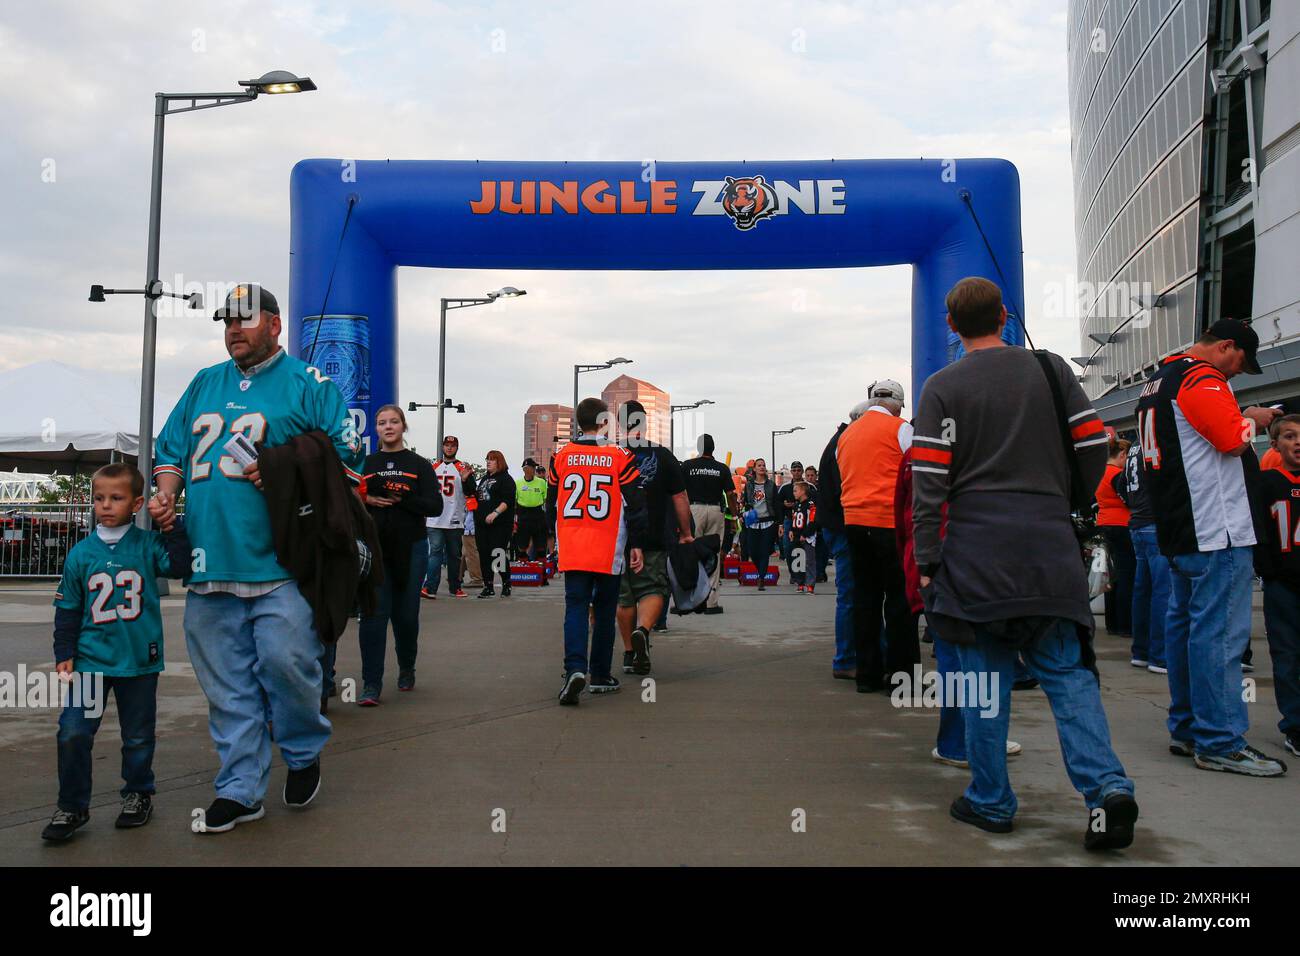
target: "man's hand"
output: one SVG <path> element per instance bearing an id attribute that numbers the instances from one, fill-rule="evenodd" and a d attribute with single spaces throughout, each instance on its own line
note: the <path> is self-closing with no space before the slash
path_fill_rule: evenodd
<path id="1" fill-rule="evenodd" d="M 642 549 L 638 548 L 631 548 L 629 555 L 629 566 L 634 573 L 640 573 L 644 567 L 644 559 Z"/>
<path id="2" fill-rule="evenodd" d="M 171 492 L 158 491 L 148 502 L 147 509 L 153 523 L 164 531 L 170 531 L 174 525 L 176 520 L 175 497 Z"/>
<path id="3" fill-rule="evenodd" d="M 243 469 L 243 475 L 259 489 L 262 489 L 262 480 L 260 476 L 259 465 L 255 460 Z"/>
<path id="4" fill-rule="evenodd" d="M 58 673 L 60 680 L 66 683 L 71 681 L 74 668 L 74 659 L 68 659 L 56 663 L 55 671 Z"/>
<path id="5" fill-rule="evenodd" d="M 920 587 L 923 588 L 927 587 L 931 584 L 932 578 L 922 575 L 921 575 L 919 579 Z"/>
<path id="6" fill-rule="evenodd" d="M 1242 415 L 1253 422 L 1259 430 L 1267 430 L 1275 418 L 1283 413 L 1277 409 L 1257 406 L 1252 406 L 1242 410 Z"/>
<path id="7" fill-rule="evenodd" d="M 462 479 L 466 479 L 472 474 L 472 470 L 466 462 L 458 461 L 454 464 L 457 470 Z"/>
<path id="8" fill-rule="evenodd" d="M 693 543 L 695 539 L 694 536 L 688 533 L 679 534 L 679 544 L 688 544 Z"/>
<path id="9" fill-rule="evenodd" d="M 487 514 L 484 519 L 487 524 L 492 524 L 495 519 L 497 518 L 498 514 L 495 510 Z"/>

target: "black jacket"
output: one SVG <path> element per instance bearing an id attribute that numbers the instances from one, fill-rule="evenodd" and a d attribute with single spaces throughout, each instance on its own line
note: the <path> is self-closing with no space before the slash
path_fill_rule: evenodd
<path id="1" fill-rule="evenodd" d="M 363 466 L 363 481 L 367 496 L 395 498 L 397 503 L 388 507 L 366 506 L 376 525 L 387 572 L 399 585 L 407 580 L 412 546 L 426 537 L 426 517 L 442 515 L 444 503 L 432 465 L 428 460 L 407 448 L 385 453 L 382 449 L 367 456 Z"/>
<path id="2" fill-rule="evenodd" d="M 818 482 L 816 500 L 818 512 L 817 519 L 820 527 L 842 531 L 844 527 L 844 517 L 841 501 L 841 480 L 836 453 L 839 439 L 849 424 L 842 422 L 823 452 L 818 465 Z"/>
<path id="3" fill-rule="evenodd" d="M 383 581 L 383 561 L 376 526 L 347 477 L 329 436 L 315 429 L 274 448 L 261 448 L 258 461 L 270 518 L 277 561 L 292 573 L 306 602 L 312 607 L 317 634 L 322 642 L 333 643 L 339 638 L 359 603 L 362 615 L 375 612 L 378 585 Z M 361 579 L 358 539 L 370 550 L 370 574 Z"/>

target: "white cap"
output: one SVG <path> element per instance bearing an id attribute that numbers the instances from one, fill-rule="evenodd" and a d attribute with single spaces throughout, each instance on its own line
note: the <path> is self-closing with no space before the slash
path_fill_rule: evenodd
<path id="1" fill-rule="evenodd" d="M 896 381 L 887 379 L 875 382 L 869 387 L 869 399 L 885 398 L 897 400 L 900 404 L 905 401 L 904 390 L 902 385 Z"/>

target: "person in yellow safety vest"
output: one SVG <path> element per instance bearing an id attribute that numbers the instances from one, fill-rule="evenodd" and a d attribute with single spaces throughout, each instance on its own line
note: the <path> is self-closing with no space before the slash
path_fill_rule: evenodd
<path id="1" fill-rule="evenodd" d="M 532 560 L 544 560 L 547 552 L 547 522 L 545 512 L 548 489 L 547 482 L 537 474 L 538 465 L 534 459 L 528 458 L 523 462 L 524 480 L 516 484 L 516 520 L 515 551 L 518 558 Z M 542 581 L 543 586 L 550 584 L 543 574 Z"/>

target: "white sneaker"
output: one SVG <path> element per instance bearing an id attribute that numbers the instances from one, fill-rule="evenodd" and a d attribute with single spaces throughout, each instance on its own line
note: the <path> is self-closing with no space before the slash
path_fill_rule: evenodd
<path id="1" fill-rule="evenodd" d="M 943 756 L 935 747 L 931 753 L 932 759 L 939 763 L 964 769 L 969 769 L 969 762 L 966 760 L 960 760 Z M 1023 750 L 1022 746 L 1017 742 L 1008 740 L 1006 746 L 1006 755 L 1009 757 L 1017 756 L 1021 754 Z"/>
<path id="2" fill-rule="evenodd" d="M 1133 667 L 1144 668 L 1149 667 L 1149 662 L 1138 658 L 1133 658 L 1130 662 Z"/>
<path id="3" fill-rule="evenodd" d="M 1147 667 L 1149 672 L 1157 674 L 1168 674 L 1167 668 L 1157 665 L 1152 664 Z"/>

